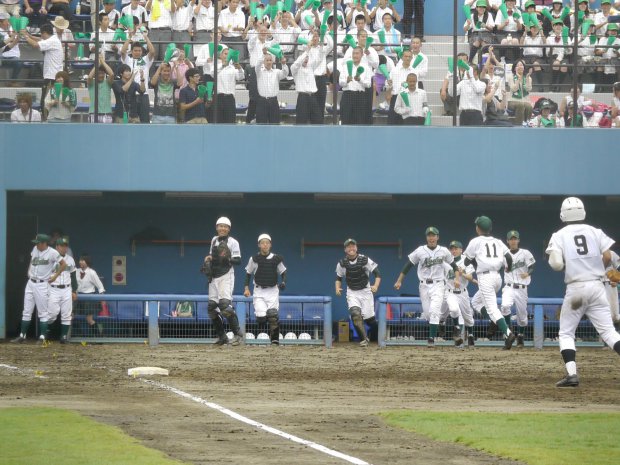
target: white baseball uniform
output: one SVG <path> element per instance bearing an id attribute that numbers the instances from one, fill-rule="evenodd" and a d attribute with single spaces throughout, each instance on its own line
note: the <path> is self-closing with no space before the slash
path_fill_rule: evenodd
<path id="1" fill-rule="evenodd" d="M 452 318 L 459 318 L 459 323 L 463 322 L 466 326 L 470 327 L 474 325 L 473 311 L 470 304 L 470 300 L 467 288 L 469 281 L 461 275 L 458 279 L 459 286 L 455 287 L 456 275 L 450 266 L 448 272 L 446 284 L 445 300 L 449 313 Z M 476 271 L 472 265 L 465 266 L 463 255 L 454 259 L 456 264 L 466 274 L 471 274 Z"/>
<path id="2" fill-rule="evenodd" d="M 363 319 L 366 320 L 375 316 L 374 305 L 374 298 L 369 281 L 364 288 L 358 290 L 352 289 L 347 286 L 346 296 L 348 308 L 357 307 L 361 309 Z M 368 277 L 379 266 L 373 260 L 367 257 L 367 262 L 363 268 L 364 271 Z M 336 268 L 336 275 L 341 278 L 346 278 L 346 268 L 342 266 L 339 261 Z M 348 262 L 353 265 L 364 255 L 359 254 L 355 260 Z"/>
<path id="3" fill-rule="evenodd" d="M 454 259 L 449 250 L 442 246 L 438 245 L 432 250 L 426 245 L 416 248 L 408 257 L 409 261 L 415 266 L 417 266 L 417 274 L 420 281 L 419 291 L 423 310 L 422 318 L 428 318 L 429 324 L 439 324 L 442 304 L 444 300 L 445 284 L 445 278 L 444 263 L 448 264 L 452 264 Z"/>
<path id="4" fill-rule="evenodd" d="M 217 302 L 222 299 L 226 299 L 232 302 L 232 298 L 234 285 L 234 268 L 231 266 L 229 270 L 224 275 L 213 278 L 209 285 L 208 292 L 209 300 Z M 227 240 L 227 245 L 231 253 L 231 258 L 241 257 L 240 247 L 238 241 L 228 235 Z M 214 236 L 211 242 L 211 251 L 219 245 L 221 241 L 218 236 Z"/>
<path id="5" fill-rule="evenodd" d="M 529 274 L 525 279 L 521 277 L 524 273 L 528 273 L 528 269 L 536 262 L 532 254 L 528 250 L 519 248 L 516 252 L 510 252 L 513 260 L 510 272 L 504 272 L 504 287 L 502 291 L 501 311 L 502 315 L 507 316 L 511 314 L 512 305 L 515 305 L 516 309 L 517 324 L 522 327 L 526 327 L 528 323 L 527 303 L 528 299 L 528 294 L 527 287 L 531 281 Z"/>
<path id="6" fill-rule="evenodd" d="M 501 287 L 502 281 L 499 270 L 507 264 L 504 256 L 508 251 L 507 246 L 501 241 L 491 236 L 481 235 L 471 240 L 464 253 L 465 257 L 476 261 L 477 265 L 476 271 L 480 296 L 491 320 L 496 322 L 503 317 L 498 308 L 497 301 L 497 293 Z M 477 296 L 473 296 L 475 301 Z"/>
<path id="7" fill-rule="evenodd" d="M 620 322 L 619 305 L 618 290 L 617 286 L 612 284 L 608 279 L 605 279 L 604 282 L 607 295 L 609 301 L 612 318 L 613 322 L 616 323 Z M 606 271 L 613 269 L 618 269 L 620 266 L 620 258 L 616 252 L 611 251 L 611 256 L 612 256 L 610 265 L 607 267 Z"/>
<path id="8" fill-rule="evenodd" d="M 60 258 L 66 262 L 66 267 L 57 278 L 54 282 L 50 284 L 50 288 L 48 302 L 48 321 L 51 323 L 55 321 L 59 314 L 61 315 L 61 324 L 70 326 L 72 318 L 72 298 L 71 273 L 75 273 L 76 269 L 75 262 L 71 256 L 65 255 Z M 57 262 L 54 272 L 56 272 L 60 265 Z"/>
<path id="9" fill-rule="evenodd" d="M 254 280 L 253 303 L 256 317 L 265 317 L 268 309 L 279 309 L 279 289 L 277 285 L 271 286 L 261 286 L 256 284 Z M 251 256 L 245 269 L 248 274 L 253 274 L 257 271 L 258 266 Z M 277 274 L 281 275 L 287 270 L 284 264 L 281 260 L 277 266 Z M 265 259 L 270 260 L 274 259 L 276 255 L 270 252 Z"/>
<path id="10" fill-rule="evenodd" d="M 605 343 L 612 348 L 620 339 L 620 335 L 615 331 L 610 312 L 609 303 L 603 282 L 605 273 L 602 256 L 615 242 L 601 230 L 585 224 L 569 224 L 552 235 L 546 251 L 549 255 L 553 251 L 561 253 L 565 264 L 565 274 L 566 292 L 561 310 L 559 336 L 560 350 L 575 350 L 575 331 L 580 321 L 584 315 L 588 317 Z"/>
<path id="11" fill-rule="evenodd" d="M 37 311 L 40 321 L 44 322 L 48 322 L 48 308 L 49 286 L 48 281 L 52 275 L 56 265 L 62 258 L 57 250 L 49 246 L 43 251 L 39 251 L 35 245 L 31 253 L 31 260 L 28 272 L 28 280 L 25 291 L 22 321 L 30 321 L 36 304 Z"/>

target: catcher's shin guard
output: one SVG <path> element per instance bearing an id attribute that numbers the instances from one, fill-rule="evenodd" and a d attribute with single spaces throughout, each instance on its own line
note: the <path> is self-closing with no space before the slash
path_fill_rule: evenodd
<path id="1" fill-rule="evenodd" d="M 279 318 L 277 309 L 267 309 L 267 318 L 269 329 L 269 333 L 270 339 L 272 343 L 275 341 L 279 341 L 279 333 L 280 335 L 279 326 Z"/>
<path id="2" fill-rule="evenodd" d="M 357 307 L 351 307 L 349 310 L 353 324 L 361 340 L 367 339 L 366 328 L 365 330 L 364 320 L 363 322 L 361 308 Z"/>

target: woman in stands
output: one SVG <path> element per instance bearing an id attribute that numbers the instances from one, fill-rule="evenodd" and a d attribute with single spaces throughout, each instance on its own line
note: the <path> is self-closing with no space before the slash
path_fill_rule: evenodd
<path id="1" fill-rule="evenodd" d="M 525 71 L 526 63 L 522 60 L 518 60 L 513 66 L 513 81 L 510 85 L 511 96 L 507 107 L 515 112 L 515 124 L 519 126 L 530 119 L 532 112 L 532 106 L 529 100 L 529 95 L 532 89 L 532 67 L 526 76 Z"/>
<path id="2" fill-rule="evenodd" d="M 96 271 L 91 268 L 91 258 L 87 255 L 82 255 L 79 260 L 79 269 L 76 275 L 78 285 L 77 294 L 93 294 L 97 293 L 101 294 L 105 293 L 105 289 Z M 94 319 L 95 313 L 99 313 L 101 307 L 99 302 L 89 301 L 87 302 L 76 302 L 76 313 L 86 314 L 86 319 L 90 334 L 97 335 L 101 333 Z"/>
<path id="3" fill-rule="evenodd" d="M 17 94 L 16 103 L 17 101 L 17 107 L 11 114 L 11 123 L 20 123 L 41 122 L 41 116 L 40 112 L 32 108 L 32 95 L 28 93 Z"/>
<path id="4" fill-rule="evenodd" d="M 71 88 L 70 75 L 65 71 L 61 71 L 56 74 L 55 78 L 56 84 L 51 86 L 49 99 L 46 101 L 45 106 L 48 112 L 47 122 L 51 123 L 66 123 L 71 121 L 71 116 L 77 105 L 77 99 L 75 90 Z M 60 83 L 60 86 L 55 85 Z"/>

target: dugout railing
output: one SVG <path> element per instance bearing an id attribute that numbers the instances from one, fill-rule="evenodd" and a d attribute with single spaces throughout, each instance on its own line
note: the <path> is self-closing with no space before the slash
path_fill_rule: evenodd
<path id="1" fill-rule="evenodd" d="M 216 336 L 207 310 L 209 295 L 179 294 L 80 294 L 74 310 L 71 333 L 71 341 L 76 342 L 116 343 L 120 342 L 147 343 L 152 347 L 162 343 L 215 343 Z M 329 348 L 332 344 L 332 319 L 331 296 L 280 296 L 280 320 L 281 344 L 323 345 Z M 239 319 L 241 331 L 246 334 L 246 344 L 269 344 L 266 325 L 257 321 L 251 298 L 235 295 L 232 300 Z M 88 314 L 96 324 L 90 325 Z"/>
<path id="2" fill-rule="evenodd" d="M 428 321 L 421 318 L 422 310 L 420 297 L 379 297 L 378 302 L 378 343 L 380 347 L 404 345 L 426 345 L 429 332 Z M 525 334 L 525 346 L 540 349 L 546 346 L 558 346 L 559 316 L 563 298 L 528 298 L 528 324 Z M 474 335 L 476 339 L 476 346 L 503 346 L 504 342 L 501 333 L 489 339 L 487 335 L 489 320 L 474 312 Z M 601 346 L 597 333 L 590 321 L 584 318 L 579 324 L 576 333 L 576 346 Z M 451 324 L 445 326 L 445 334 L 436 339 L 436 345 L 454 346 Z M 516 323 L 513 310 L 511 329 L 516 329 Z M 498 305 L 502 302 L 498 298 Z"/>

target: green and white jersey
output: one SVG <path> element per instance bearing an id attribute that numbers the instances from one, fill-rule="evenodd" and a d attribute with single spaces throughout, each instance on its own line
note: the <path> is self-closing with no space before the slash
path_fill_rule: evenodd
<path id="1" fill-rule="evenodd" d="M 54 273 L 58 270 L 60 266 L 60 262 L 62 259 L 66 263 L 66 267 L 53 283 L 54 286 L 64 285 L 69 287 L 71 284 L 71 273 L 74 273 L 76 271 L 76 267 L 74 259 L 70 256 L 67 253 L 64 257 L 59 255 L 58 261 L 54 267 Z"/>
<path id="2" fill-rule="evenodd" d="M 444 280 L 445 276 L 443 264 L 445 263 L 450 264 L 454 261 L 453 257 L 448 249 L 442 246 L 437 245 L 433 250 L 426 245 L 419 247 L 407 256 L 413 265 L 417 267 L 418 278 L 422 281 L 430 279 L 435 280 Z"/>
<path id="3" fill-rule="evenodd" d="M 476 271 L 472 265 L 466 266 L 465 267 L 464 258 L 461 254 L 461 256 L 455 258 L 454 260 L 458 268 L 466 274 L 472 274 Z M 447 288 L 452 290 L 456 289 L 455 285 L 455 281 L 456 275 L 453 269 L 448 265 L 446 265 L 446 270 Z M 470 282 L 465 278 L 461 275 L 459 282 L 460 285 L 459 290 L 465 290 Z"/>
<path id="4" fill-rule="evenodd" d="M 47 247 L 44 251 L 39 251 L 35 245 L 31 253 L 31 260 L 28 272 L 29 278 L 36 280 L 42 280 L 47 281 L 51 276 L 58 261 L 62 258 L 57 250 L 51 247 Z"/>
<path id="5" fill-rule="evenodd" d="M 525 249 L 519 249 L 515 252 L 510 251 L 512 258 L 512 267 L 510 272 L 504 272 L 504 280 L 506 284 L 516 284 L 529 285 L 531 281 L 531 277 L 529 275 L 526 279 L 521 278 L 521 275 L 528 272 L 528 268 L 536 263 L 536 261 L 531 253 Z"/>

